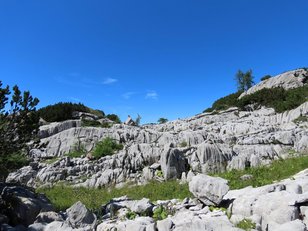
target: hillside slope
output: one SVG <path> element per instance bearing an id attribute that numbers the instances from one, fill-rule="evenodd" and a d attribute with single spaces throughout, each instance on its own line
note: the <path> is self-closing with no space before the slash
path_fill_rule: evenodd
<path id="1" fill-rule="evenodd" d="M 18 182 L 35 187 L 60 181 L 66 181 L 71 184 L 89 187 L 99 187 L 114 184 L 122 184 L 128 181 L 132 181 L 136 183 L 143 183 L 153 179 L 159 179 L 161 175 L 165 180 L 172 179 L 186 179 L 197 173 L 215 173 L 233 169 L 243 169 L 247 167 L 253 167 L 270 163 L 273 159 L 286 158 L 295 152 L 305 152 L 308 147 L 308 124 L 307 120 L 308 110 L 308 101 L 294 109 L 281 113 L 277 113 L 272 109 L 263 107 L 257 110 L 249 111 L 242 111 L 237 108 L 231 108 L 227 110 L 213 113 L 203 113 L 186 119 L 173 121 L 161 125 L 130 126 L 123 124 L 114 124 L 111 128 L 93 127 L 83 127 L 80 120 L 72 120 L 45 125 L 40 127 L 41 142 L 38 148 L 31 151 L 30 155 L 36 164 L 29 166 L 9 175 L 6 182 Z M 115 154 L 94 160 L 88 158 L 98 142 L 108 136 L 124 145 L 124 149 L 119 151 Z M 274 82 L 281 85 L 286 78 L 302 72 L 301 70 L 289 72 L 272 78 Z M 71 158 L 66 155 L 75 151 L 76 147 L 84 150 L 84 155 L 79 158 Z M 54 164 L 43 160 L 54 158 Z M 299 74 L 297 78 L 303 75 Z"/>

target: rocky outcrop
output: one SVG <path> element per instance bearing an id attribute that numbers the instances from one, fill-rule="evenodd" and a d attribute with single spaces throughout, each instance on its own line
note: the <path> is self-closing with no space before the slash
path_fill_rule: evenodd
<path id="1" fill-rule="evenodd" d="M 308 201 L 308 171 L 304 170 L 293 177 L 274 184 L 264 186 L 256 188 L 249 187 L 238 190 L 231 190 L 225 195 L 223 199 L 228 201 L 232 201 L 229 207 L 229 211 L 231 215 L 231 222 L 236 223 L 243 219 L 251 219 L 257 226 L 261 230 L 286 230 L 281 227 L 287 227 L 291 230 L 306 230 L 307 223 L 304 219 Z"/>
<path id="2" fill-rule="evenodd" d="M 281 87 L 287 90 L 290 89 L 294 88 L 301 87 L 308 83 L 308 70 L 306 69 L 297 69 L 295 70 L 286 72 L 262 81 L 254 86 L 250 88 L 245 92 L 238 97 L 241 98 L 246 95 L 252 94 L 262 89 L 266 88 L 270 88 Z"/>
<path id="3" fill-rule="evenodd" d="M 67 216 L 67 220 L 66 220 L 70 225 L 71 227 L 75 229 L 79 228 L 90 229 L 94 229 L 96 224 L 97 219 L 95 215 L 88 210 L 80 201 L 78 201 L 68 209 L 66 211 Z"/>
<path id="4" fill-rule="evenodd" d="M 18 195 L 24 199 L 18 201 L 24 204 L 12 214 L 8 213 L 10 206 L 2 206 L 0 213 L 0 229 L 7 229 L 20 228 L 20 222 L 17 228 L 15 221 L 15 215 L 19 220 L 23 211 L 23 229 L 28 231 L 37 230 L 90 230 L 116 230 L 171 231 L 210 230 L 215 231 L 228 230 L 241 231 L 237 226 L 240 222 L 249 222 L 254 229 L 262 231 L 291 230 L 307 231 L 308 222 L 307 218 L 308 210 L 308 168 L 290 178 L 276 183 L 255 188 L 249 187 L 237 190 L 229 190 L 225 180 L 200 174 L 191 178 L 190 189 L 197 198 L 186 198 L 182 200 L 176 199 L 152 202 L 148 199 L 132 200 L 125 196 L 113 199 L 107 204 L 96 206 L 101 208 L 98 212 L 98 218 L 79 201 L 63 212 L 58 213 L 51 211 L 47 212 L 35 209 L 38 203 L 43 208 L 49 208 L 48 201 L 30 201 L 30 198 L 36 198 L 40 196 L 21 187 L 2 186 L 1 203 L 7 203 L 8 197 L 3 197 L 2 195 Z M 164 211 L 167 217 L 157 218 L 157 210 Z M 30 202 L 36 204 L 29 207 Z M 25 214 L 25 206 L 29 206 Z"/>
<path id="5" fill-rule="evenodd" d="M 19 225 L 27 226 L 33 223 L 36 219 L 37 215 L 41 212 L 48 211 L 52 211 L 53 209 L 52 205 L 48 201 L 46 197 L 42 195 L 39 195 L 28 189 L 23 187 L 17 186 L 13 186 L 2 184 L 0 186 L 0 218 L 1 215 L 6 217 L 7 223 L 14 226 Z"/>
<path id="6" fill-rule="evenodd" d="M 174 179 L 179 179 L 181 176 L 182 172 L 186 172 L 187 168 L 187 162 L 184 156 L 184 152 L 178 149 L 170 147 L 170 145 L 166 145 L 161 155 L 160 162 L 161 167 L 165 180 Z"/>
<path id="7" fill-rule="evenodd" d="M 59 129 L 52 130 L 51 127 L 61 127 L 60 124 L 43 126 L 42 131 L 49 131 L 50 136 L 43 138 L 38 148 L 31 150 L 30 155 L 35 162 L 9 175 L 5 182 L 14 182 L 33 187 L 44 184 L 55 183 L 61 179 L 77 186 L 98 187 L 113 184 L 122 184 L 127 181 L 132 181 L 138 183 L 143 183 L 150 180 L 159 179 L 161 172 L 165 179 L 169 179 L 186 177 L 189 170 L 195 173 L 214 173 L 234 169 L 243 169 L 250 166 L 254 167 L 266 164 L 277 158 L 287 158 L 290 153 L 307 151 L 308 122 L 293 122 L 296 118 L 308 116 L 308 101 L 297 108 L 280 114 L 275 113 L 273 109 L 263 108 L 253 111 L 240 111 L 236 108 L 231 108 L 225 111 L 215 114 L 204 113 L 184 120 L 178 120 L 158 125 L 149 125 L 142 127 L 123 125 L 114 125 L 109 128 L 81 127 L 61 126 L 68 128 L 63 130 Z M 66 154 L 79 147 L 85 149 L 87 153 L 91 153 L 96 143 L 106 137 L 110 137 L 124 145 L 124 149 L 112 156 L 107 156 L 97 160 L 90 160 L 84 156 L 80 158 L 65 158 Z M 49 158 L 55 158 L 53 163 L 44 160 Z M 150 168 L 154 164 L 160 168 Z"/>

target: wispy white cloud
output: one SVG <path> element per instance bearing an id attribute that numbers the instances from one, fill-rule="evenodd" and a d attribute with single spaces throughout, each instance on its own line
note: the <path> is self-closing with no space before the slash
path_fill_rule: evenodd
<path id="1" fill-rule="evenodd" d="M 158 95 L 156 91 L 152 90 L 150 92 L 149 90 L 146 94 L 145 98 L 148 99 L 157 100 L 158 99 Z"/>
<path id="2" fill-rule="evenodd" d="M 107 77 L 109 78 L 105 78 L 102 83 L 102 84 L 109 85 L 107 84 L 112 84 L 118 81 L 118 79 Z"/>
<path id="3" fill-rule="evenodd" d="M 122 93 L 122 97 L 125 99 L 130 99 L 131 97 L 132 96 L 138 93 L 136 92 L 127 92 L 123 94 Z"/>

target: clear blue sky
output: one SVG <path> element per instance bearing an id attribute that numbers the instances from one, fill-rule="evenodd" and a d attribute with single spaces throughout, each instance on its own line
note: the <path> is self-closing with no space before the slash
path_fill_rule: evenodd
<path id="1" fill-rule="evenodd" d="M 124 121 L 129 113 L 133 118 L 139 113 L 142 118 L 141 123 L 156 122 L 159 117 L 165 117 L 170 120 L 195 115 L 211 105 L 215 99 L 236 91 L 234 76 L 238 69 L 245 70 L 252 69 L 257 83 L 262 76 L 268 74 L 275 75 L 287 70 L 308 66 L 308 0 L 162 0 L 108 0 L 90 0 L 38 0 L 34 1 L 0 0 L 0 79 L 6 85 L 18 84 L 22 90 L 30 90 L 32 94 L 40 99 L 40 107 L 62 101 L 81 102 L 88 106 L 103 110 L 107 113 L 117 113 Z"/>

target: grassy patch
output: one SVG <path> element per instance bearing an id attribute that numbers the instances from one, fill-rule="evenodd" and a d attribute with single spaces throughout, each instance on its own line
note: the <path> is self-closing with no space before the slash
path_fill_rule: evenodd
<path id="1" fill-rule="evenodd" d="M 72 158 L 77 158 L 81 157 L 81 156 L 86 154 L 86 149 L 82 146 L 75 145 L 74 149 L 68 153 L 66 155 Z"/>
<path id="2" fill-rule="evenodd" d="M 293 121 L 295 123 L 308 122 L 308 116 L 300 116 Z"/>
<path id="3" fill-rule="evenodd" d="M 240 221 L 236 226 L 237 227 L 244 230 L 249 231 L 252 229 L 255 229 L 256 228 L 256 224 L 249 219 L 244 219 Z"/>
<path id="4" fill-rule="evenodd" d="M 183 141 L 178 145 L 181 147 L 187 147 L 188 145 L 189 144 L 185 141 Z"/>
<path id="5" fill-rule="evenodd" d="M 124 187 L 119 189 L 113 188 L 109 190 L 105 188 L 100 189 L 86 188 L 74 188 L 63 185 L 54 186 L 53 188 L 41 188 L 36 190 L 40 193 L 44 193 L 50 200 L 57 210 L 65 210 L 76 202 L 80 201 L 85 204 L 88 208 L 93 209 L 99 208 L 102 204 L 106 204 L 108 202 L 113 198 L 122 196 L 126 194 L 129 198 L 136 199 L 141 199 L 144 197 L 148 198 L 152 201 L 160 200 L 164 200 L 176 198 L 181 199 L 192 196 L 188 188 L 188 184 L 180 184 L 176 181 L 158 182 L 153 181 L 144 186 Z"/>
<path id="6" fill-rule="evenodd" d="M 94 120 L 90 120 L 82 119 L 81 123 L 82 122 L 81 126 L 84 127 L 101 127 L 101 123 L 98 121 Z"/>
<path id="7" fill-rule="evenodd" d="M 253 168 L 248 168 L 244 170 L 233 170 L 223 173 L 217 174 L 217 176 L 227 179 L 229 181 L 229 185 L 231 189 L 238 189 L 243 188 L 249 186 L 257 187 L 272 183 L 276 181 L 282 180 L 292 176 L 302 170 L 308 168 L 308 155 L 304 155 L 299 157 L 294 157 L 283 160 L 274 160 L 270 166 L 264 166 Z M 246 174 L 249 174 L 253 176 L 251 179 L 244 180 L 240 180 L 241 175 L 242 176 Z"/>

